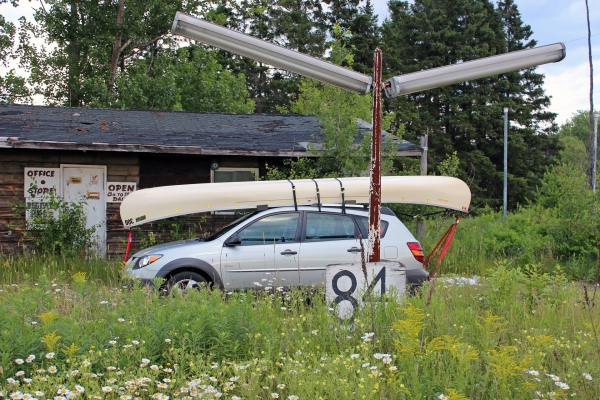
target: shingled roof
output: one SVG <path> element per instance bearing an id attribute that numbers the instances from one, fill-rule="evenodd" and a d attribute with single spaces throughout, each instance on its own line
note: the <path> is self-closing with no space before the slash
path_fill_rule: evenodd
<path id="1" fill-rule="evenodd" d="M 188 154 L 251 155 L 289 157 L 310 156 L 307 149 L 309 143 L 318 143 L 322 136 L 317 117 L 309 115 L 279 114 L 234 114 L 177 112 L 55 107 L 0 104 L 0 147 L 7 148 L 62 149 Z M 396 138 L 399 155 L 416 156 L 421 155 L 421 147 Z M 370 125 L 359 119 L 359 142 L 365 133 L 370 131 Z"/>

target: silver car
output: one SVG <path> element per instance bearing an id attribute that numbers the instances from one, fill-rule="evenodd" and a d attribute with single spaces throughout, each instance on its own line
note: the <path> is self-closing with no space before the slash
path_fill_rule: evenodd
<path id="1" fill-rule="evenodd" d="M 163 278 L 166 288 L 183 290 L 209 285 L 223 289 L 245 289 L 256 288 L 268 281 L 277 286 L 324 285 L 326 265 L 333 264 L 361 262 L 361 238 L 368 238 L 368 209 L 361 206 L 340 207 L 322 206 L 321 211 L 313 206 L 269 208 L 246 215 L 213 234 L 204 238 L 179 241 L 150 247 L 135 254 L 126 263 L 124 277 L 141 279 L 143 283 L 148 283 L 157 278 Z M 381 211 L 381 258 L 390 261 L 399 261 L 406 266 L 407 284 L 420 286 L 429 276 L 423 268 L 423 252 L 418 241 L 390 209 L 383 207 Z M 364 248 L 368 248 L 367 240 L 363 239 Z"/>

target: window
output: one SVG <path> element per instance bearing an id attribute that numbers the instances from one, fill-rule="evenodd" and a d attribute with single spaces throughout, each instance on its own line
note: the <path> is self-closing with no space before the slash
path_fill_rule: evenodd
<path id="1" fill-rule="evenodd" d="M 246 227 L 237 234 L 240 237 L 242 245 L 258 245 L 289 242 L 295 242 L 299 217 L 299 213 L 286 213 L 273 215 L 263 218 Z"/>
<path id="2" fill-rule="evenodd" d="M 238 168 L 222 167 L 217 170 L 211 170 L 211 182 L 215 183 L 226 182 L 230 182 L 253 181 L 258 180 L 259 174 L 258 168 Z"/>
<path id="3" fill-rule="evenodd" d="M 306 241 L 313 241 L 336 240 L 343 239 L 355 239 L 355 225 L 352 217 L 348 215 L 320 213 L 307 213 L 306 234 Z"/>
<path id="4" fill-rule="evenodd" d="M 369 226 L 368 217 L 356 216 L 355 217 L 359 225 L 363 238 L 363 239 L 367 239 L 368 237 Z M 381 220 L 380 221 L 380 236 L 381 238 L 385 237 L 389 223 L 387 221 Z"/>

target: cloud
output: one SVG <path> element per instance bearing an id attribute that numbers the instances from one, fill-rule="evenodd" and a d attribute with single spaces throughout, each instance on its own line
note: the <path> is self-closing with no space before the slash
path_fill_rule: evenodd
<path id="1" fill-rule="evenodd" d="M 547 94 L 552 96 L 550 111 L 558 113 L 557 123 L 562 124 L 568 119 L 578 110 L 585 110 L 589 109 L 589 65 L 586 61 L 566 70 L 552 70 L 552 66 L 542 66 L 538 70 L 546 75 L 544 87 Z M 600 69 L 596 66 L 594 73 L 595 94 L 594 99 L 595 108 L 600 109 L 600 96 L 597 88 L 600 86 Z"/>

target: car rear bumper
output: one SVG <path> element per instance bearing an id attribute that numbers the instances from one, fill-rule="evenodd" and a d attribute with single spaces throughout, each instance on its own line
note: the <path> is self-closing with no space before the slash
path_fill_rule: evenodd
<path id="1" fill-rule="evenodd" d="M 421 286 L 425 281 L 429 280 L 429 274 L 426 270 L 422 269 L 410 269 L 405 271 L 406 277 L 406 281 L 407 285 L 417 286 Z"/>

